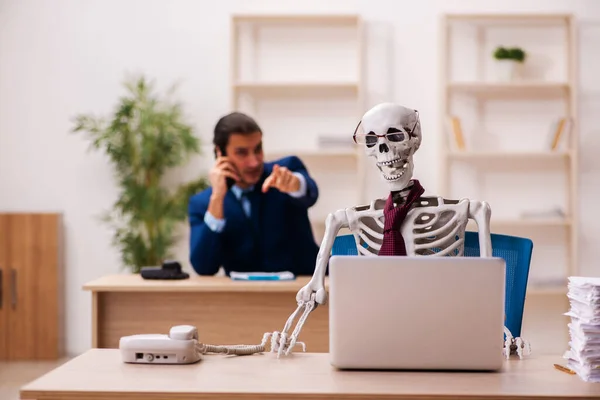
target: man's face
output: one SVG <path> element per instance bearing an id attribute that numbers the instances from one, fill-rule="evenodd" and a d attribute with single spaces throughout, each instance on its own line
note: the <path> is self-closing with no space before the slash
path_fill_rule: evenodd
<path id="1" fill-rule="evenodd" d="M 226 148 L 227 156 L 230 161 L 237 170 L 241 178 L 241 182 L 237 183 L 243 186 L 248 185 L 253 185 L 257 183 L 263 172 L 264 166 L 263 160 L 262 137 L 261 131 L 250 134 L 231 134 Z"/>

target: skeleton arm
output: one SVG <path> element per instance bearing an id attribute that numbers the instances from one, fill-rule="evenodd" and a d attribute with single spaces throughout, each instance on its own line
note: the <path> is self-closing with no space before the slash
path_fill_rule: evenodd
<path id="1" fill-rule="evenodd" d="M 315 294 L 315 299 L 317 304 L 325 304 L 327 301 L 327 295 L 324 286 L 325 275 L 329 259 L 334 242 L 339 230 L 348 226 L 348 219 L 346 210 L 342 209 L 329 214 L 326 219 L 325 224 L 325 233 L 317 256 L 315 269 L 312 277 L 308 284 L 298 291 L 296 298 L 297 302 L 306 302 L 310 301 L 313 294 Z"/>
<path id="2" fill-rule="evenodd" d="M 271 336 L 271 352 L 278 352 L 278 357 L 282 354 L 289 354 L 298 342 L 297 341 L 298 337 L 303 326 L 310 313 L 316 308 L 318 304 L 325 304 L 327 300 L 327 293 L 324 286 L 325 275 L 331 251 L 337 234 L 341 228 L 348 226 L 348 219 L 346 215 L 346 210 L 342 209 L 328 215 L 326 219 L 324 236 L 317 256 L 315 270 L 311 279 L 307 284 L 298 291 L 296 298 L 298 305 L 297 309 L 292 313 L 286 322 L 282 331 L 276 331 L 271 334 L 267 333 L 264 337 Z M 290 335 L 288 333 L 291 328 L 294 321 L 299 314 L 300 316 L 298 322 Z"/>
<path id="3" fill-rule="evenodd" d="M 478 231 L 481 257 L 492 257 L 492 251 L 490 225 L 491 215 L 491 208 L 487 202 L 471 200 L 469 204 L 469 218 L 474 219 L 478 226 Z M 504 332 L 506 336 L 503 351 L 504 355 L 509 358 L 511 354 L 517 354 L 521 359 L 526 355 L 531 354 L 531 347 L 528 341 L 520 337 L 515 338 L 505 325 Z"/>
<path id="4" fill-rule="evenodd" d="M 469 205 L 469 218 L 474 219 L 478 227 L 478 231 L 480 250 L 480 257 L 492 257 L 492 251 L 490 227 L 491 213 L 491 206 L 486 202 L 470 200 Z"/>

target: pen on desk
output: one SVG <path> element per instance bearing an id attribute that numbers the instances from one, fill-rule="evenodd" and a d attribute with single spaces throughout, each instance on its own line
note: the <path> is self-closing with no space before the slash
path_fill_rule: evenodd
<path id="1" fill-rule="evenodd" d="M 249 280 L 281 280 L 280 277 L 276 276 L 261 276 L 257 277 L 253 276 L 249 276 L 248 279 Z"/>
<path id="2" fill-rule="evenodd" d="M 559 370 L 566 373 L 573 375 L 577 374 L 576 373 L 576 372 L 568 368 L 558 364 L 554 364 L 554 367 Z"/>

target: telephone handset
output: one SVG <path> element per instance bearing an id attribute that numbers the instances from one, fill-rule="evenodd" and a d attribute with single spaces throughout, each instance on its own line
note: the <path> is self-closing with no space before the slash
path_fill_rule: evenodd
<path id="1" fill-rule="evenodd" d="M 197 327 L 189 325 L 178 325 L 171 328 L 168 335 L 162 334 L 140 334 L 120 337 L 119 346 L 123 362 L 128 363 L 161 364 L 191 364 L 200 361 L 204 353 L 221 353 L 237 355 L 247 355 L 264 352 L 267 339 L 267 335 L 263 338 L 263 342 L 259 345 L 235 345 L 227 346 L 209 345 L 199 342 Z"/>
<path id="2" fill-rule="evenodd" d="M 228 190 L 231 189 L 231 188 L 236 182 L 233 178 L 227 177 L 226 178 L 226 183 Z M 222 156 L 226 156 L 226 152 L 224 147 L 219 146 L 219 149 Z M 217 157 L 217 153 L 215 148 L 215 157 Z"/>

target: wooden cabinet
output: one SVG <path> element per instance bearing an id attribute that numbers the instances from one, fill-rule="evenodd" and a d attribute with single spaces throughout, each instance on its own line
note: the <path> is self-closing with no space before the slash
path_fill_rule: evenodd
<path id="1" fill-rule="evenodd" d="M 32 360 L 57 359 L 63 355 L 63 315 L 62 236 L 62 219 L 60 214 L 40 213 L 0 213 L 0 360 Z"/>

